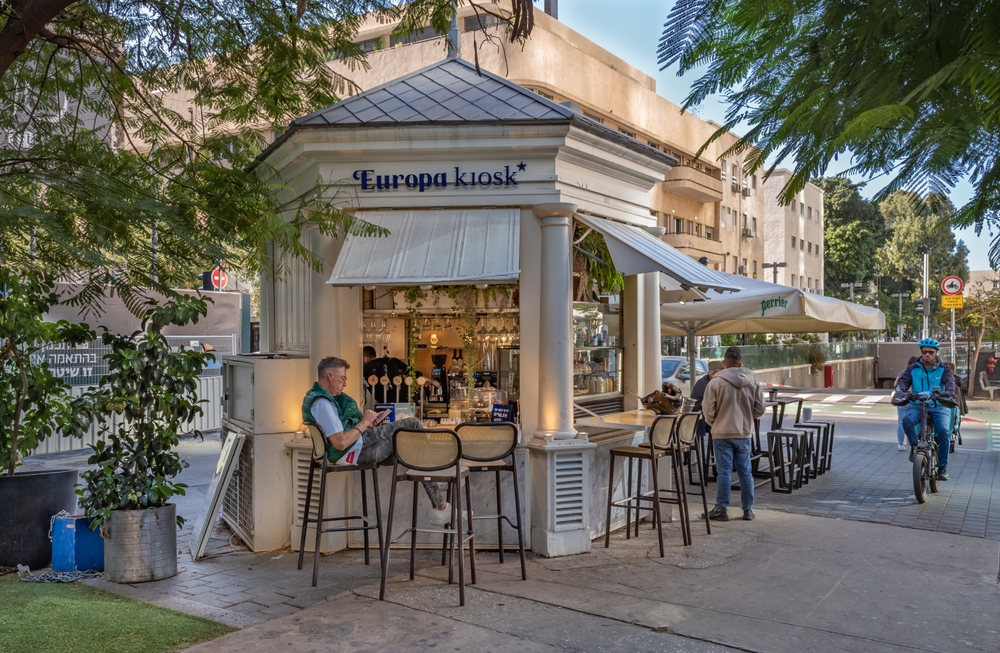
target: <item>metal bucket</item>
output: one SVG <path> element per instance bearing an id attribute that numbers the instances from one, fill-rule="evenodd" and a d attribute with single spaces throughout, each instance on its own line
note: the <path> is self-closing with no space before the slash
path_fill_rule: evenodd
<path id="1" fill-rule="evenodd" d="M 166 579 L 177 574 L 177 540 L 176 505 L 170 504 L 162 507 L 142 510 L 112 510 L 110 518 L 102 527 L 105 538 L 104 579 L 118 583 L 134 583 Z"/>

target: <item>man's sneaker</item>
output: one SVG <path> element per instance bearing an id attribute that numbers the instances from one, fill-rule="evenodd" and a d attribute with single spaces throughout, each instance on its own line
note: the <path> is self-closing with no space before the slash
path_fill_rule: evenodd
<path id="1" fill-rule="evenodd" d="M 905 445 L 901 443 L 899 443 L 897 447 L 897 450 L 900 451 L 905 451 Z"/>
<path id="2" fill-rule="evenodd" d="M 728 513 L 726 509 L 714 509 L 709 512 L 709 519 L 713 521 L 723 521 L 721 522 L 729 521 Z"/>
<path id="3" fill-rule="evenodd" d="M 911 444 L 909 456 L 909 462 L 913 462 L 914 457 L 916 449 L 916 447 L 912 445 Z"/>
<path id="4" fill-rule="evenodd" d="M 751 521 L 755 518 L 755 514 L 753 510 L 751 509 L 743 511 L 743 520 L 747 521 Z"/>
<path id="5" fill-rule="evenodd" d="M 937 476 L 939 481 L 948 481 L 950 478 L 948 474 L 947 467 L 938 467 L 938 474 Z"/>
<path id="6" fill-rule="evenodd" d="M 430 524 L 435 527 L 442 527 L 450 523 L 452 510 L 450 503 L 446 503 L 444 509 L 440 510 L 433 508 Z M 468 520 L 474 515 L 474 511 L 467 511 Z"/>
<path id="7" fill-rule="evenodd" d="M 444 508 L 442 509 L 433 508 L 430 524 L 435 527 L 443 527 L 450 522 L 452 509 L 451 508 L 450 503 L 446 503 Z"/>

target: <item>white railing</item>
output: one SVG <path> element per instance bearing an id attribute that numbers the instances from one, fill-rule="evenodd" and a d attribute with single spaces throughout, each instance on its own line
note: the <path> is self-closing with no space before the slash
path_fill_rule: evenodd
<path id="1" fill-rule="evenodd" d="M 205 431 L 220 429 L 222 421 L 222 376 L 199 376 L 196 393 L 199 398 L 206 401 L 202 406 L 203 413 L 186 427 L 185 434 L 196 430 Z M 97 442 L 98 432 L 96 421 L 82 438 L 53 436 L 46 439 L 31 455 L 35 455 L 82 450 L 89 450 L 90 446 Z M 78 397 L 91 388 L 85 387 L 73 387 L 70 392 L 71 396 Z M 122 421 L 118 416 L 112 419 L 112 429 L 117 429 Z"/>

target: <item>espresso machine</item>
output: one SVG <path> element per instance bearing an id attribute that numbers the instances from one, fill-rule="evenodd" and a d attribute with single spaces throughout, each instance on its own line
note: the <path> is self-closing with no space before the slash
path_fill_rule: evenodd
<path id="1" fill-rule="evenodd" d="M 425 401 L 425 414 L 446 414 L 448 405 L 447 360 L 447 354 L 432 354 L 431 357 L 433 368 L 431 378 L 439 383 L 439 388 L 432 384 L 427 384 L 425 387 L 426 396 Z"/>

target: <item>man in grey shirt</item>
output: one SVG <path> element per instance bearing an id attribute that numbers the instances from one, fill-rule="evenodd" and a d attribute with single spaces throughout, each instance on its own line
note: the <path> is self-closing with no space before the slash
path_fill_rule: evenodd
<path id="1" fill-rule="evenodd" d="M 753 510 L 754 488 L 750 462 L 751 440 L 754 430 L 754 420 L 764 414 L 764 405 L 762 392 L 751 371 L 742 367 L 741 353 L 738 347 L 728 347 L 723 359 L 724 368 L 707 384 L 702 408 L 705 419 L 712 431 L 717 473 L 717 495 L 714 509 L 709 514 L 709 519 L 717 521 L 728 521 L 732 471 L 735 464 L 740 482 L 741 503 L 744 520 L 753 520 L 755 515 Z"/>

